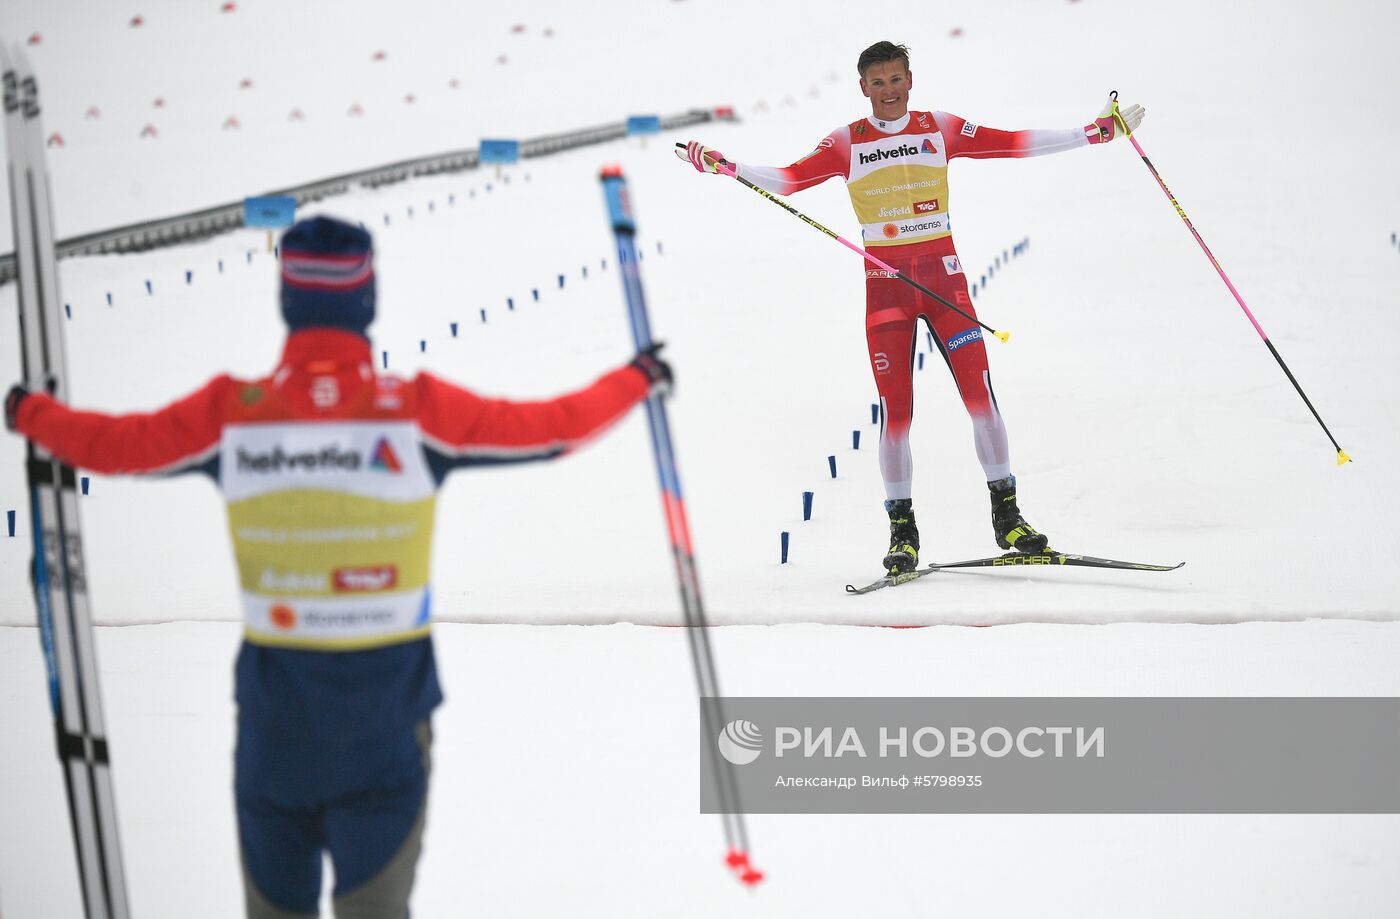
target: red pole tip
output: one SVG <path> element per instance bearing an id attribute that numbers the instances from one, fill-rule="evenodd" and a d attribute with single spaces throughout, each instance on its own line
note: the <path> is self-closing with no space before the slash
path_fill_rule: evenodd
<path id="1" fill-rule="evenodd" d="M 611 164 L 603 167 L 600 173 L 600 178 L 621 178 L 623 174 L 621 166 L 617 164 Z M 730 853 L 731 858 L 737 853 Z"/>

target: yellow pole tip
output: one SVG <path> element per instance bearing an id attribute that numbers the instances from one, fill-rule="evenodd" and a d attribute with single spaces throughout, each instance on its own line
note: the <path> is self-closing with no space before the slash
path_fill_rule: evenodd
<path id="1" fill-rule="evenodd" d="M 1010 336 L 1010 331 L 998 331 L 993 333 L 998 339 L 1004 343 L 1008 341 Z"/>
<path id="2" fill-rule="evenodd" d="M 1338 449 L 1337 458 L 1337 465 L 1341 466 L 1351 461 L 1350 456 L 1344 451 Z"/>

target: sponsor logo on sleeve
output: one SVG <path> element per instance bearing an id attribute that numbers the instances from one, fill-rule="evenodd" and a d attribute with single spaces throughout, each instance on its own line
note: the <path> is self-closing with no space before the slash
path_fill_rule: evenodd
<path id="1" fill-rule="evenodd" d="M 913 213 L 918 214 L 936 213 L 939 209 L 939 199 L 935 198 L 917 202 L 912 205 Z"/>
<path id="2" fill-rule="evenodd" d="M 979 126 L 970 122 L 965 122 L 960 132 L 962 135 L 970 138 L 975 136 Z"/>
<path id="3" fill-rule="evenodd" d="M 960 274 L 964 271 L 962 270 L 958 256 L 943 256 L 943 263 L 947 274 L 950 275 Z"/>
<path id="4" fill-rule="evenodd" d="M 930 127 L 927 113 L 920 113 L 917 120 L 920 127 L 926 129 Z"/>
<path id="5" fill-rule="evenodd" d="M 958 333 L 946 341 L 947 352 L 951 353 L 966 345 L 983 340 L 981 329 L 975 327 Z"/>

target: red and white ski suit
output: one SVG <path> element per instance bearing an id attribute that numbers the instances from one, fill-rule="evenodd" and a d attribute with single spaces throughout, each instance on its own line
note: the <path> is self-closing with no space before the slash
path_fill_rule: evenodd
<path id="1" fill-rule="evenodd" d="M 811 153 L 787 167 L 738 166 L 738 175 L 775 194 L 790 194 L 839 176 L 845 180 L 866 247 L 894 268 L 975 315 L 951 233 L 948 163 L 955 158 L 1025 157 L 1060 152 L 1089 144 L 1083 129 L 1003 131 L 980 126 L 945 112 L 913 112 L 891 122 L 865 118 L 830 132 Z M 972 421 L 977 455 L 989 482 L 1010 476 L 1008 436 L 993 393 L 980 327 L 880 269 L 866 265 L 866 341 L 882 408 L 880 466 L 888 499 L 911 497 L 912 459 L 907 439 L 912 416 L 912 371 L 917 321 L 923 318 L 949 367 Z"/>

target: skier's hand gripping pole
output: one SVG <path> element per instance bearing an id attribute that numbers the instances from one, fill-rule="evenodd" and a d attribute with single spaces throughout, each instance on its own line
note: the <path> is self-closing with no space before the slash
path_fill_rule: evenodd
<path id="1" fill-rule="evenodd" d="M 1110 92 L 1109 104 L 1114 122 L 1120 127 L 1190 232 L 1197 242 L 1252 325 L 1336 450 L 1337 465 L 1341 466 L 1352 460 L 1340 446 L 1260 324 L 1222 268 L 1148 157 L 1133 133 L 1142 120 L 1140 115 L 1134 120 L 1136 105 L 1120 111 L 1117 102 L 1117 92 Z"/>
<path id="2" fill-rule="evenodd" d="M 856 245 L 794 208 L 782 199 L 739 175 L 736 168 L 726 160 L 718 151 L 703 147 L 696 142 L 688 144 L 677 142 L 676 157 L 689 161 L 700 171 L 712 171 L 729 176 L 804 222 L 835 240 L 871 263 L 977 325 L 1003 342 L 1009 341 L 1010 332 L 996 330 L 942 296 L 895 269 L 866 250 Z"/>

